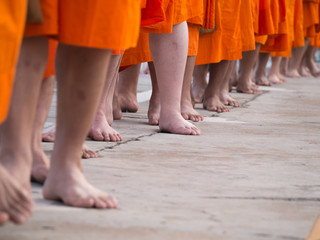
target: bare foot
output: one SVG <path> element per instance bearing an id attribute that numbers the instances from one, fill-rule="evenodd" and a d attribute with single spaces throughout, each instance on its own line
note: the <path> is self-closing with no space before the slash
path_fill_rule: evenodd
<path id="1" fill-rule="evenodd" d="M 64 168 L 58 169 L 55 171 L 50 171 L 50 172 L 46 181 L 43 188 L 43 195 L 45 199 L 62 201 L 66 205 L 77 207 L 90 208 L 94 207 L 99 208 L 116 208 L 118 203 L 114 197 L 95 188 L 87 182 L 82 173 L 78 168 L 74 167 L 66 167 Z"/>
<path id="2" fill-rule="evenodd" d="M 136 95 L 127 95 L 129 94 L 123 95 L 119 93 L 118 97 L 118 101 L 122 112 L 137 112 L 138 110 L 138 104 Z"/>
<path id="3" fill-rule="evenodd" d="M 261 90 L 260 92 L 259 87 L 252 79 L 250 83 L 251 84 L 251 88 L 255 90 L 255 94 L 261 94 Z"/>
<path id="4" fill-rule="evenodd" d="M 152 94 L 149 104 L 148 113 L 148 123 L 151 125 L 159 125 L 160 113 L 161 108 L 160 103 L 159 95 L 155 96 Z"/>
<path id="5" fill-rule="evenodd" d="M 289 70 L 286 75 L 286 77 L 293 78 L 300 78 L 301 76 L 297 70 Z"/>
<path id="6" fill-rule="evenodd" d="M 96 158 L 98 157 L 98 153 L 93 150 L 87 146 L 88 145 L 83 144 L 82 149 L 82 158 L 88 159 L 89 158 Z"/>
<path id="7" fill-rule="evenodd" d="M 54 125 L 46 129 L 42 132 L 42 141 L 45 142 L 54 142 L 55 138 L 56 126 Z"/>
<path id="8" fill-rule="evenodd" d="M 192 86 L 192 98 L 195 103 L 202 103 L 204 99 L 204 96 L 205 90 L 207 86 L 208 85 L 203 82 L 204 81 L 199 81 L 197 84 L 193 83 Z"/>
<path id="9" fill-rule="evenodd" d="M 229 83 L 229 92 L 231 92 L 233 87 L 236 87 L 238 84 L 238 80 L 233 78 L 232 78 Z"/>
<path id="10" fill-rule="evenodd" d="M 33 181 L 40 183 L 44 183 L 45 180 L 48 174 L 49 170 L 50 163 L 48 158 L 40 146 L 40 148 L 33 149 L 32 152 L 32 156 L 33 156 L 32 160 L 31 179 Z"/>
<path id="11" fill-rule="evenodd" d="M 43 183 L 47 175 L 49 168 L 49 161 L 47 157 L 43 151 L 42 148 L 38 148 L 33 150 L 33 157 L 32 172 L 31 176 L 32 180 L 36 182 Z M 84 144 L 82 148 L 82 158 L 94 158 L 98 157 L 98 154 L 94 151 Z M 55 126 L 51 126 L 53 127 L 50 127 L 50 139 L 55 138 Z M 121 138 L 120 142 L 123 139 Z M 112 129 L 110 126 L 108 127 Z M 112 131 L 116 132 L 115 130 Z M 42 137 L 43 139 L 43 134 Z"/>
<path id="12" fill-rule="evenodd" d="M 268 77 L 269 82 L 272 84 L 281 84 L 282 82 L 278 76 L 279 75 L 274 74 L 270 74 Z"/>
<path id="13" fill-rule="evenodd" d="M 203 104 L 203 106 L 206 110 L 211 111 L 215 111 L 219 113 L 225 112 L 229 112 L 230 111 L 228 107 L 223 104 L 218 96 L 213 96 L 209 97 L 205 97 Z"/>
<path id="14" fill-rule="evenodd" d="M 31 192 L 24 187 L 15 180 L 11 173 L 8 172 L 5 168 L 0 165 L 0 225 L 4 224 L 9 220 L 17 224 L 21 224 L 25 222 L 31 215 L 33 211 L 33 205 L 31 196 Z"/>
<path id="15" fill-rule="evenodd" d="M 33 211 L 33 205 L 31 193 L 30 175 L 31 169 L 31 152 L 26 149 L 22 150 L 18 149 L 18 150 L 14 152 L 1 149 L 0 156 L 0 162 L 1 160 L 0 169 L 0 214 L 2 221 L 6 221 L 10 220 L 16 224 L 20 224 L 26 221 L 31 215 Z"/>
<path id="16" fill-rule="evenodd" d="M 316 78 L 320 76 L 320 71 L 314 71 L 316 72 L 312 72 L 312 76 Z"/>
<path id="17" fill-rule="evenodd" d="M 255 83 L 260 86 L 271 86 L 271 84 L 265 76 L 261 77 L 255 79 Z"/>
<path id="18" fill-rule="evenodd" d="M 282 83 L 283 83 L 287 82 L 286 78 L 280 73 L 277 74 L 277 75 L 281 82 Z"/>
<path id="19" fill-rule="evenodd" d="M 309 64 L 307 65 L 309 70 L 310 70 L 311 75 L 314 77 L 319 77 L 320 75 L 320 70 L 317 64 L 313 61 L 309 62 L 311 63 L 307 63 Z"/>
<path id="20" fill-rule="evenodd" d="M 88 135 L 91 139 L 98 141 L 111 141 L 115 142 L 118 141 L 122 141 L 122 138 L 120 134 L 116 131 L 109 125 L 105 115 L 102 111 L 98 111 L 92 124 Z"/>
<path id="21" fill-rule="evenodd" d="M 238 107 L 240 106 L 239 102 L 232 97 L 228 92 L 221 92 L 220 101 L 225 105 L 233 106 L 234 107 Z"/>
<path id="22" fill-rule="evenodd" d="M 244 84 L 240 83 L 240 82 L 239 80 L 236 91 L 240 93 L 254 94 L 258 94 L 262 92 L 258 90 L 258 86 L 252 82 L 251 81 L 247 82 Z"/>
<path id="23" fill-rule="evenodd" d="M 306 66 L 301 66 L 299 70 L 299 74 L 303 77 L 310 77 L 311 75 L 311 74 L 308 70 Z"/>
<path id="24" fill-rule="evenodd" d="M 204 121 L 203 120 L 203 116 L 200 115 L 194 108 L 191 102 L 189 101 L 182 101 L 181 104 L 181 113 L 182 117 L 186 120 L 190 120 L 194 122 Z"/>
<path id="25" fill-rule="evenodd" d="M 200 130 L 195 126 L 191 123 L 185 120 L 180 113 L 165 113 L 161 112 L 159 123 L 160 130 L 163 132 L 171 133 L 175 134 L 192 135 L 200 135 Z"/>

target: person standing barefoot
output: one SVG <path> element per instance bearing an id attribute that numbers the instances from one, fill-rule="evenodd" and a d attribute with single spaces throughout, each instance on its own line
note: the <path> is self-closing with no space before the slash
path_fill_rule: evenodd
<path id="1" fill-rule="evenodd" d="M 192 124 L 186 121 L 181 115 L 181 96 L 184 72 L 186 66 L 188 43 L 188 36 L 187 23 L 183 22 L 172 26 L 172 33 L 168 34 L 150 33 L 149 40 L 150 48 L 155 68 L 159 90 L 160 104 L 161 106 L 159 122 L 159 127 L 161 131 L 178 134 L 191 135 L 200 135 L 200 130 Z"/>
<path id="2" fill-rule="evenodd" d="M 192 90 L 195 101 L 203 101 L 203 107 L 209 111 L 228 112 L 229 108 L 224 104 L 237 106 L 239 104 L 229 96 L 229 85 L 230 75 L 227 74 L 228 70 L 233 68 L 232 61 L 240 59 L 242 55 L 241 35 L 240 26 L 240 13 L 241 3 L 238 1 L 223 1 L 217 0 L 215 3 L 215 9 L 216 27 L 214 31 L 208 32 L 200 35 L 198 55 L 197 54 L 196 65 L 193 77 L 194 77 L 193 87 L 196 87 Z M 208 85 L 206 86 L 206 79 L 208 68 L 209 63 L 209 72 L 210 72 Z M 206 87 L 203 94 L 203 88 Z"/>

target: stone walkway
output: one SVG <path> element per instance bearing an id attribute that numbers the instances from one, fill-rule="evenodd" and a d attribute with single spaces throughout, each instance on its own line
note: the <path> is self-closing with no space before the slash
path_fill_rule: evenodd
<path id="1" fill-rule="evenodd" d="M 114 123 L 113 127 L 122 134 L 124 141 L 120 143 L 110 143 L 87 141 L 88 145 L 99 152 L 100 158 L 83 160 L 85 174 L 92 184 L 118 197 L 120 205 L 116 210 L 81 209 L 66 207 L 57 202 L 46 201 L 42 198 L 40 185 L 33 184 L 33 194 L 36 205 L 34 216 L 25 224 L 17 227 L 10 223 L 0 229 L 0 240 L 43 240 L 72 239 L 155 240 L 161 239 L 180 240 L 224 239 L 229 240 L 301 240 L 306 238 L 320 213 L 320 79 L 308 78 L 289 79 L 288 83 L 278 86 L 262 88 L 263 93 L 258 96 L 234 93 L 231 94 L 242 103 L 240 108 L 232 109 L 230 113 L 219 114 L 202 110 L 200 105 L 196 106 L 206 119 L 202 122 L 196 124 L 202 131 L 202 136 L 187 136 L 159 133 L 157 127 L 147 125 L 147 112 L 148 102 L 141 102 L 139 113 L 125 113 L 123 119 Z M 148 77 L 142 76 L 139 86 L 140 95 L 146 94 L 151 89 Z M 48 127 L 55 119 L 55 111 L 51 110 L 47 123 Z M 43 143 L 44 150 L 50 155 L 53 144 Z"/>

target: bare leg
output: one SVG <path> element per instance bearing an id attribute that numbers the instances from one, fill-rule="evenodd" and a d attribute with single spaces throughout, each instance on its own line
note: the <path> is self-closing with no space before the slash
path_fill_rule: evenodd
<path id="1" fill-rule="evenodd" d="M 116 81 L 121 60 L 122 55 L 112 55 L 111 57 L 109 66 L 101 99 L 94 119 L 89 132 L 89 137 L 94 140 L 101 141 L 121 141 L 122 139 L 121 135 L 115 130 L 111 126 L 113 119 L 113 115 L 112 106 L 114 91 L 115 84 L 112 84 Z"/>
<path id="2" fill-rule="evenodd" d="M 232 91 L 232 87 L 235 86 L 235 88 L 238 84 L 237 71 L 237 61 L 232 61 L 232 62 L 228 64 L 232 66 L 230 68 L 231 74 L 230 72 L 229 87 L 229 91 Z"/>
<path id="3" fill-rule="evenodd" d="M 306 51 L 302 58 L 299 68 L 299 70 L 298 70 L 300 75 L 303 77 L 308 77 L 312 76 L 307 66 L 306 61 L 306 55 L 307 49 Z"/>
<path id="4" fill-rule="evenodd" d="M 119 73 L 118 97 L 118 100 L 122 111 L 124 112 L 128 111 L 129 112 L 137 112 L 138 110 L 137 93 L 137 88 L 141 64 L 140 63 L 130 67 Z"/>
<path id="5" fill-rule="evenodd" d="M 280 73 L 280 69 L 281 57 L 277 56 L 273 56 L 275 57 L 272 57 L 272 64 L 268 74 L 268 78 L 270 83 L 273 84 L 278 84 L 282 83 L 286 81 L 281 75 Z"/>
<path id="6" fill-rule="evenodd" d="M 11 100 L 11 105 L 7 119 L 0 127 L 0 160 L 1 164 L 0 209 L 0 215 L 7 218 L 16 223 L 22 223 L 27 220 L 33 211 L 30 182 L 32 161 L 32 137 L 36 108 L 41 86 L 42 78 L 46 66 L 48 47 L 48 39 L 41 37 L 28 37 L 23 40 L 18 63 L 14 88 Z"/>
<path id="7" fill-rule="evenodd" d="M 188 56 L 187 59 L 186 67 L 182 89 L 181 102 L 181 113 L 184 119 L 189 120 L 191 120 L 195 122 L 202 121 L 203 117 L 197 112 L 195 110 L 192 103 L 191 94 L 191 84 L 193 73 L 194 65 L 195 67 L 196 56 Z"/>
<path id="8" fill-rule="evenodd" d="M 314 56 L 316 48 L 313 46 L 308 46 L 305 56 L 306 65 L 313 77 L 319 77 L 320 75 L 320 70 L 316 63 L 314 61 Z"/>
<path id="9" fill-rule="evenodd" d="M 112 105 L 113 113 L 113 119 L 116 120 L 120 120 L 122 117 L 122 113 L 120 105 L 118 99 L 118 87 L 119 73 L 116 80 L 113 84 L 114 84 L 114 92 Z"/>
<path id="10" fill-rule="evenodd" d="M 40 93 L 37 105 L 35 120 L 33 126 L 32 149 L 33 160 L 32 165 L 32 170 L 31 174 L 32 180 L 41 183 L 43 183 L 45 180 L 49 170 L 49 159 L 43 151 L 41 143 L 42 141 L 42 129 L 45 123 L 48 112 L 50 107 L 55 81 L 55 77 L 51 76 L 43 80 L 41 86 Z"/>
<path id="11" fill-rule="evenodd" d="M 240 106 L 239 102 L 232 97 L 229 93 L 229 88 L 232 71 L 233 66 L 234 68 L 234 63 L 237 61 L 229 61 L 229 64 L 228 69 L 226 73 L 224 81 L 221 85 L 220 94 L 220 101 L 225 105 L 233 106 L 234 107 L 238 107 Z"/>
<path id="12" fill-rule="evenodd" d="M 303 55 L 304 49 L 303 47 L 299 47 L 297 48 L 293 48 L 292 51 L 292 55 L 290 59 L 289 57 L 288 72 L 286 76 L 290 78 L 297 78 L 301 77 L 301 76 L 298 71 L 301 61 Z"/>
<path id="13" fill-rule="evenodd" d="M 266 77 L 266 67 L 270 54 L 271 53 L 259 53 L 258 62 L 255 74 L 255 81 L 257 85 L 266 86 L 271 86 L 271 84 Z"/>
<path id="14" fill-rule="evenodd" d="M 148 113 L 148 120 L 150 125 L 157 125 L 159 124 L 160 114 L 161 109 L 160 102 L 159 90 L 157 80 L 157 78 L 153 62 L 150 62 L 148 63 L 149 69 L 152 85 L 152 93 L 149 104 Z"/>
<path id="15" fill-rule="evenodd" d="M 282 75 L 281 71 L 282 57 L 276 57 L 276 61 L 274 62 L 275 70 L 276 73 L 281 82 L 283 83 L 287 81 L 285 77 L 283 76 L 285 75 Z"/>
<path id="16" fill-rule="evenodd" d="M 286 57 L 282 57 L 280 65 L 280 73 L 285 76 L 287 76 L 288 70 L 288 66 L 289 58 Z"/>
<path id="17" fill-rule="evenodd" d="M 210 72 L 210 76 L 208 85 L 205 92 L 203 104 L 204 108 L 210 111 L 215 111 L 219 113 L 224 112 L 229 112 L 229 108 L 224 105 L 221 101 L 220 99 L 221 95 L 221 92 L 220 92 L 223 87 L 223 85 L 229 65 L 229 61 L 227 61 L 223 60 L 222 62 L 210 64 L 209 70 Z"/>
<path id="18" fill-rule="evenodd" d="M 43 188 L 43 194 L 44 198 L 52 200 L 61 200 L 67 205 L 81 207 L 111 208 L 116 207 L 117 203 L 116 199 L 109 195 L 95 188 L 88 183 L 83 174 L 81 163 L 82 147 L 97 109 L 104 85 L 111 54 L 111 50 L 83 48 L 64 44 L 59 44 L 56 59 L 56 73 L 58 85 L 57 131 L 55 143 L 51 159 L 51 165 L 48 176 Z"/>
<path id="19" fill-rule="evenodd" d="M 301 76 L 298 71 L 304 54 L 306 50 L 308 44 L 308 40 L 306 38 L 305 42 L 305 46 L 303 47 L 292 48 L 292 56 L 289 60 L 287 77 L 296 78 L 301 77 Z"/>
<path id="20" fill-rule="evenodd" d="M 237 92 L 253 94 L 256 94 L 261 93 L 253 84 L 251 80 L 251 72 L 253 68 L 257 58 L 260 47 L 260 43 L 256 43 L 256 49 L 251 51 L 247 51 L 242 53 L 242 58 L 240 61 L 240 72 L 238 80 L 237 88 Z"/>
<path id="21" fill-rule="evenodd" d="M 200 135 L 200 130 L 192 124 L 184 119 L 181 114 L 181 99 L 182 87 L 187 58 L 188 38 L 187 22 L 184 22 L 173 26 L 172 34 L 150 34 L 149 36 L 150 48 L 154 63 L 158 82 L 160 101 L 161 109 L 159 123 L 160 130 L 167 132 L 178 134 L 193 135 Z"/>
<path id="22" fill-rule="evenodd" d="M 207 76 L 208 72 L 209 64 L 206 64 L 202 65 L 198 65 L 194 67 L 193 77 L 192 86 L 192 97 L 195 103 L 201 103 L 203 102 L 205 90 L 207 86 Z"/>

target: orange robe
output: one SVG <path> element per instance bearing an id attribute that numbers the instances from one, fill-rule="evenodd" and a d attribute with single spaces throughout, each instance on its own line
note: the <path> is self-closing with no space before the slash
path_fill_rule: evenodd
<path id="1" fill-rule="evenodd" d="M 269 0 L 274 3 L 272 5 L 272 18 L 274 22 L 278 24 L 274 24 L 274 33 L 269 35 L 265 45 L 261 46 L 260 52 L 271 52 L 271 56 L 291 57 L 291 48 L 304 46 L 304 41 L 302 5 L 302 0 L 280 0 L 282 1 Z"/>
<path id="2" fill-rule="evenodd" d="M 242 45 L 241 41 L 240 20 L 239 21 L 240 14 L 240 0 L 230 0 L 226 1 L 222 0 L 215 0 L 215 20 L 216 28 L 213 32 L 200 35 L 198 53 L 196 61 L 196 65 L 212 63 L 217 63 L 223 60 L 236 60 L 241 59 L 242 55 Z"/>
<path id="3" fill-rule="evenodd" d="M 254 11 L 253 12 L 254 26 L 255 38 L 255 42 L 262 44 L 262 45 L 265 44 L 268 38 L 268 35 L 273 34 L 274 34 L 274 26 L 272 18 L 271 8 L 270 4 L 270 0 L 254 0 L 253 3 L 253 7 Z"/>
<path id="4" fill-rule="evenodd" d="M 140 13 L 141 2 L 138 0 L 119 0 L 115 1 L 109 0 L 92 0 L 88 1 L 84 0 L 71 1 L 59 0 L 42 0 L 41 3 L 44 19 L 44 24 L 27 24 L 25 32 L 25 36 L 35 36 L 40 35 L 55 36 L 59 42 L 76 46 L 109 49 L 127 49 L 136 45 L 139 33 Z"/>
<path id="5" fill-rule="evenodd" d="M 319 24 L 320 24 L 319 20 L 320 0 L 305 0 L 303 3 L 303 9 L 304 25 L 303 23 L 304 31 L 304 36 L 308 38 L 310 42 L 309 44 L 312 46 L 317 46 L 318 38 L 319 40 Z"/>
<path id="6" fill-rule="evenodd" d="M 8 0 L 0 1 L 0 50 L 1 54 L 0 61 L 0 123 L 4 121 L 7 115 L 9 107 L 15 72 L 15 68 L 23 35 L 23 31 L 25 23 L 26 13 L 26 9 L 27 5 L 26 0 L 18 0 L 14 1 Z"/>
<path id="7" fill-rule="evenodd" d="M 48 59 L 46 68 L 43 78 L 44 79 L 51 76 L 55 75 L 55 59 L 58 43 L 56 40 L 51 39 L 49 40 L 49 44 Z"/>
<path id="8" fill-rule="evenodd" d="M 288 26 L 287 9 L 285 0 L 271 0 L 272 19 L 273 21 L 274 27 L 274 31 L 273 33 L 268 35 L 268 38 L 265 44 L 261 46 L 261 51 L 263 52 L 282 51 L 286 51 L 290 49 L 289 43 L 288 32 Z"/>
<path id="9" fill-rule="evenodd" d="M 294 6 L 294 12 L 293 19 L 294 17 L 293 25 L 294 29 L 293 42 L 293 48 L 297 47 L 301 47 L 304 46 L 304 40 L 303 21 L 303 5 L 301 0 L 296 0 Z"/>
<path id="10" fill-rule="evenodd" d="M 254 24 L 254 10 L 253 0 L 241 0 L 240 15 L 241 36 L 242 46 L 242 51 L 248 51 L 253 50 L 255 49 L 255 45 Z"/>
<path id="11" fill-rule="evenodd" d="M 203 6 L 201 1 L 195 0 L 188 1 L 186 0 L 174 0 L 173 2 L 168 0 L 164 0 L 162 7 L 165 14 L 165 21 L 164 21 L 146 26 L 143 26 L 140 34 L 138 42 L 137 47 L 129 49 L 125 52 L 121 62 L 121 69 L 123 69 L 127 66 L 130 66 L 139 63 L 152 61 L 151 53 L 149 47 L 149 33 L 170 33 L 172 30 L 172 26 L 187 20 L 190 19 L 193 24 L 188 24 L 189 34 L 189 46 L 188 53 L 192 56 L 197 54 L 198 37 L 199 33 L 199 26 L 195 23 L 199 23 L 199 19 L 203 19 L 196 16 L 201 16 L 203 11 Z"/>
<path id="12" fill-rule="evenodd" d="M 272 11 L 271 4 L 270 0 L 260 0 L 259 3 L 259 14 L 258 18 L 259 20 L 258 27 L 258 35 L 267 35 L 274 34 L 275 32 L 274 26 L 274 21 Z"/>

